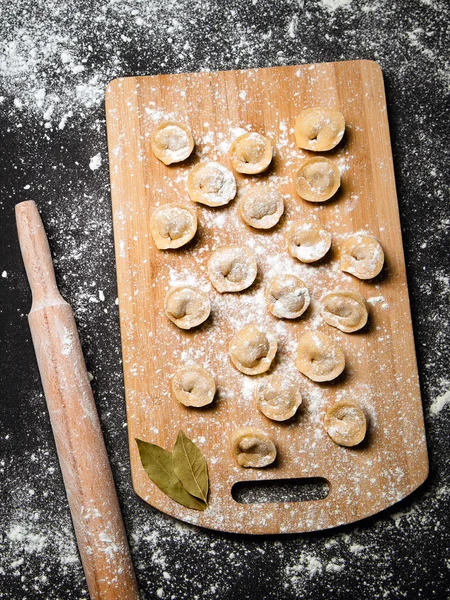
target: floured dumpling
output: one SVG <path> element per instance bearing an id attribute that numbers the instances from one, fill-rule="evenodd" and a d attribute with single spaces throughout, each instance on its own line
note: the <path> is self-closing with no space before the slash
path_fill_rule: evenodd
<path id="1" fill-rule="evenodd" d="M 324 382 L 333 380 L 341 374 L 345 367 L 345 359 L 343 351 L 337 343 L 328 336 L 318 331 L 311 331 L 302 335 L 298 344 L 296 364 L 299 371 L 315 382 Z"/>
<path id="2" fill-rule="evenodd" d="M 183 161 L 190 156 L 194 148 L 194 141 L 189 127 L 180 122 L 172 121 L 166 121 L 157 126 L 153 132 L 151 138 L 151 144 L 152 150 L 155 156 L 166 165 Z"/>
<path id="3" fill-rule="evenodd" d="M 358 445 L 364 440 L 367 429 L 367 420 L 364 411 L 360 405 L 355 401 L 349 399 L 339 401 L 328 409 L 325 415 L 324 422 L 325 429 L 332 440 L 337 444 L 342 446 L 351 447 Z"/>
<path id="4" fill-rule="evenodd" d="M 230 292 L 239 292 L 251 286 L 255 279 L 257 274 L 257 265 L 256 260 L 252 252 L 246 246 L 224 246 L 214 251 L 209 260 L 208 265 L 208 272 L 211 282 L 217 291 L 221 293 Z"/>
<path id="5" fill-rule="evenodd" d="M 295 135 L 297 146 L 303 149 L 314 151 L 328 151 L 335 147 L 341 140 L 344 134 L 345 128 L 345 118 L 339 110 L 322 107 L 306 108 L 297 118 L 295 125 Z"/>
<path id="6" fill-rule="evenodd" d="M 380 243 L 375 236 L 364 233 L 358 233 L 349 236 L 342 245 L 340 252 L 340 270 L 347 272 L 362 280 L 371 279 L 377 276 L 382 270 L 384 263 L 384 252 Z"/>
<path id="7" fill-rule="evenodd" d="M 211 309 L 209 298 L 204 292 L 197 288 L 185 286 L 172 288 L 167 293 L 165 299 L 165 315 L 176 325 L 182 329 L 191 329 L 201 324 L 209 317 Z"/>
<path id="8" fill-rule="evenodd" d="M 219 207 L 227 204 L 236 196 L 236 183 L 235 178 L 232 172 L 221 164 L 211 161 L 198 163 L 194 168 L 189 171 L 188 178 L 188 192 L 192 201 L 212 207 Z"/>
<path id="9" fill-rule="evenodd" d="M 263 373 L 269 369 L 277 351 L 278 344 L 274 335 L 261 329 L 260 327 L 254 324 L 249 324 L 240 330 L 231 341 L 229 348 L 229 352 L 232 363 L 241 372 L 248 375 L 255 375 Z"/>
<path id="10" fill-rule="evenodd" d="M 303 263 L 312 263 L 324 257 L 330 249 L 332 241 L 332 235 L 321 223 L 315 222 L 294 222 L 286 234 L 289 254 Z"/>
<path id="11" fill-rule="evenodd" d="M 175 204 L 164 204 L 153 211 L 150 220 L 150 231 L 156 246 L 159 249 L 176 249 L 188 243 L 195 236 L 197 229 L 197 217 L 195 212 L 192 208 Z"/>
<path id="12" fill-rule="evenodd" d="M 208 405 L 213 401 L 216 390 L 215 382 L 212 376 L 201 366 L 193 364 L 188 366 L 183 367 L 177 370 L 172 378 L 171 383 L 172 390 L 175 397 L 181 404 L 190 407 L 202 407 Z"/>
<path id="13" fill-rule="evenodd" d="M 339 329 L 344 332 L 349 333 L 357 331 L 366 325 L 368 317 L 368 311 L 364 299 L 359 293 L 351 291 L 337 291 L 325 295 L 321 300 L 322 306 L 322 315 L 325 321 L 330 325 Z"/>
<path id="14" fill-rule="evenodd" d="M 273 155 L 272 145 L 266 137 L 256 132 L 250 132 L 237 137 L 233 142 L 230 149 L 230 159 L 233 167 L 237 172 L 245 174 L 257 174 L 263 172 L 271 163 Z"/>
<path id="15" fill-rule="evenodd" d="M 330 199 L 337 191 L 340 186 L 341 179 L 339 170 L 336 164 L 328 158 L 322 157 L 314 157 L 302 163 L 295 176 L 295 185 L 298 195 L 302 198 L 310 202 L 323 202 Z"/>
<path id="16" fill-rule="evenodd" d="M 257 386 L 255 392 L 255 399 L 257 407 L 264 415 L 270 419 L 277 421 L 284 421 L 293 417 L 302 402 L 302 398 L 298 384 L 284 376 L 278 375 L 273 376 L 262 379 Z"/>
<path id="17" fill-rule="evenodd" d="M 267 466 L 275 461 L 277 453 L 276 447 L 269 434 L 255 427 L 242 427 L 235 430 L 231 437 L 232 452 L 237 461 L 240 466 L 245 467 L 259 468 Z"/>
<path id="18" fill-rule="evenodd" d="M 279 318 L 294 319 L 300 317 L 307 309 L 310 303 L 310 296 L 309 291 L 305 284 L 301 279 L 294 275 L 288 274 L 277 275 L 271 278 L 266 286 L 265 293 L 269 311 L 275 316 Z"/>
<path id="19" fill-rule="evenodd" d="M 245 192 L 239 202 L 239 211 L 242 218 L 247 224 L 254 228 L 261 229 L 268 229 L 274 227 L 279 221 L 284 211 L 284 201 L 279 191 L 268 186 L 253 186 Z"/>

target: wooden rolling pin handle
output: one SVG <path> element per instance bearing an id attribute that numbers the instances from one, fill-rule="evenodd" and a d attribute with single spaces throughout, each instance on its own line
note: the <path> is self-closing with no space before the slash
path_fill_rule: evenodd
<path id="1" fill-rule="evenodd" d="M 37 310 L 42 306 L 47 306 L 55 304 L 67 304 L 61 296 L 57 287 L 51 254 L 46 233 L 35 202 L 30 200 L 16 205 L 16 218 L 20 245 L 28 279 L 32 293 L 33 303 L 31 311 Z"/>
<path id="2" fill-rule="evenodd" d="M 136 600 L 139 596 L 132 561 L 98 416 L 71 307 L 63 299 L 58 291 L 48 242 L 36 204 L 32 200 L 16 205 L 16 217 L 20 246 L 33 297 L 32 309 L 29 315 L 29 322 L 59 459 L 78 545 L 90 595 L 93 600 Z"/>

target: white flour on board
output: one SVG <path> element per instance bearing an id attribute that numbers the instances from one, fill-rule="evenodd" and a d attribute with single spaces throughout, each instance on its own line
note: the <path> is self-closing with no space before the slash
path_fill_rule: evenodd
<path id="1" fill-rule="evenodd" d="M 260 277 L 258 283 L 241 295 L 211 293 L 213 321 L 202 330 L 202 343 L 192 343 L 192 336 L 182 336 L 163 319 L 154 304 L 142 305 L 141 293 L 147 282 L 139 276 L 146 271 L 134 249 L 143 233 L 139 228 L 142 216 L 131 202 L 119 210 L 117 235 L 120 251 L 127 268 L 136 274 L 122 297 L 127 304 L 124 313 L 133 317 L 122 322 L 122 331 L 129 341 L 124 358 L 128 384 L 128 414 L 130 424 L 142 422 L 142 407 L 147 405 L 149 422 L 155 419 L 154 404 L 148 404 L 140 382 L 150 371 L 152 375 L 152 391 L 171 411 L 170 377 L 182 363 L 199 362 L 215 376 L 220 392 L 220 401 L 240 408 L 225 421 L 232 427 L 259 424 L 261 416 L 249 402 L 253 388 L 229 365 L 228 344 L 223 332 L 231 335 L 252 321 L 276 332 L 279 342 L 277 367 L 285 375 L 299 378 L 294 360 L 297 338 L 301 332 L 320 327 L 341 344 L 348 359 L 347 372 L 361 378 L 343 391 L 335 394 L 302 378 L 301 385 L 304 401 L 300 418 L 301 443 L 294 444 L 295 424 L 286 424 L 286 437 L 292 440 L 289 462 L 294 470 L 307 461 L 312 473 L 320 464 L 319 455 L 324 436 L 322 421 L 327 403 L 349 393 L 364 406 L 373 427 L 381 426 L 389 434 L 387 423 L 378 418 L 387 396 L 393 404 L 400 399 L 401 418 L 406 418 L 405 397 L 418 398 L 413 379 L 402 382 L 401 371 L 405 364 L 394 368 L 390 350 L 391 335 L 398 341 L 399 326 L 391 314 L 398 310 L 397 298 L 382 280 L 364 284 L 364 295 L 372 299 L 370 309 L 373 332 L 367 338 L 367 347 L 358 346 L 364 336 L 346 336 L 324 325 L 321 317 L 319 300 L 326 292 L 338 289 L 354 289 L 358 282 L 339 268 L 338 252 L 334 251 L 322 263 L 306 265 L 291 258 L 286 249 L 286 222 L 305 219 L 317 221 L 324 215 L 323 206 L 298 202 L 291 190 L 294 168 L 307 154 L 296 147 L 291 117 L 287 117 L 283 113 L 264 128 L 265 135 L 274 141 L 277 169 L 263 180 L 265 185 L 279 189 L 286 202 L 286 213 L 279 226 L 268 232 L 248 229 L 239 217 L 236 200 L 218 213 L 198 206 L 200 229 L 199 239 L 186 254 L 166 254 L 158 263 L 151 285 L 159 290 L 155 300 L 160 300 L 171 286 L 190 285 L 207 291 L 211 289 L 206 267 L 206 258 L 217 248 L 235 240 L 251 247 L 259 265 Z M 294 324 L 274 320 L 267 312 L 261 279 L 283 273 L 293 273 L 305 282 L 315 299 L 306 317 Z M 202 159 L 226 160 L 227 142 L 243 132 L 252 130 L 252 124 L 243 120 L 237 123 L 224 115 L 219 124 L 212 127 L 206 120 L 194 123 L 197 156 Z M 367 495 L 382 497 L 385 503 L 398 501 L 407 475 L 406 469 L 385 467 L 380 455 L 364 468 L 349 475 L 352 488 L 356 496 L 364 489 L 373 487 L 377 475 L 372 469 L 377 465 L 390 485 Z M 143 94 L 138 108 L 141 130 L 147 132 L 163 119 L 189 120 L 184 101 L 167 103 L 168 114 L 156 107 L 154 99 Z M 186 170 L 182 165 L 162 172 L 161 177 L 148 185 L 150 196 L 155 204 L 169 195 L 181 199 L 186 197 Z M 325 219 L 336 249 L 354 228 L 345 210 L 346 196 L 327 205 Z M 122 177 L 120 169 L 125 168 L 129 176 L 139 179 L 141 157 L 133 171 L 133 150 L 122 154 L 125 145 L 117 127 L 114 108 L 111 104 L 110 126 L 120 141 L 113 149 L 112 171 Z M 197 443 L 201 428 L 216 432 L 223 430 L 223 414 L 213 410 L 207 413 L 195 414 L 183 426 Z M 344 183 L 354 177 L 359 182 L 359 164 L 352 145 L 344 144 L 335 155 Z M 208 517 L 220 527 L 225 521 L 226 482 L 216 481 L 214 503 L 208 508 Z M 384 373 L 384 390 L 376 389 L 367 382 L 359 366 L 367 353 Z M 148 355 L 135 351 L 148 341 L 142 333 L 142 319 L 151 311 L 155 311 L 151 325 L 153 341 L 158 352 Z M 357 231 L 371 233 L 388 242 L 392 223 L 379 223 L 373 218 L 373 225 L 360 220 Z M 252 94 L 252 71 L 239 81 L 240 99 L 245 103 Z M 212 460 L 226 463 L 229 452 L 227 443 L 215 443 Z M 356 211 L 365 203 L 376 202 L 375 192 L 360 192 L 352 200 Z M 320 81 L 320 75 L 311 67 L 295 71 L 300 79 L 306 72 L 311 86 Z M 364 133 L 365 124 L 354 117 L 347 129 Z M 166 89 L 162 80 L 159 90 L 163 97 L 182 96 Z M 227 95 L 215 93 L 215 111 L 219 110 Z M 186 95 L 195 93 L 199 80 L 194 80 L 187 88 Z M 379 159 L 380 177 L 388 177 L 390 172 Z M 248 180 L 239 180 L 240 191 L 251 185 Z M 265 103 L 272 107 L 272 90 L 268 90 Z M 415 366 L 413 356 L 407 356 L 407 368 Z M 256 523 L 234 523 L 235 528 L 255 525 Z M 144 431 L 133 428 L 131 435 L 143 436 Z M 137 320 L 139 306 L 146 306 Z M 193 514 L 189 519 L 195 523 L 199 515 Z M 295 85 L 292 96 L 300 95 Z M 162 436 L 167 446 L 171 438 Z M 146 365 L 152 360 L 156 367 Z"/>

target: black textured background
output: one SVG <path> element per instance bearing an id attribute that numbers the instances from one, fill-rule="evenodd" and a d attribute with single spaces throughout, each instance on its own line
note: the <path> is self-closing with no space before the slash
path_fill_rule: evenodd
<path id="1" fill-rule="evenodd" d="M 445 403 L 450 388 L 449 357 L 449 171 L 449 3 L 445 0 L 406 0 L 230 1 L 226 2 L 133 0 L 68 2 L 1 0 L 0 37 L 0 354 L 0 478 L 0 599 L 75 599 L 88 597 L 78 557 L 26 318 L 31 301 L 15 233 L 14 204 L 25 199 L 37 200 L 48 233 L 62 295 L 74 306 L 87 364 L 94 376 L 93 387 L 131 544 L 140 586 L 145 598 L 197 599 L 346 599 L 449 598 L 450 590 L 449 510 L 450 483 L 448 469 L 450 408 Z M 378 60 L 384 72 L 410 292 L 432 472 L 425 485 L 405 501 L 374 518 L 335 531 L 303 535 L 257 538 L 219 534 L 182 525 L 148 507 L 135 496 L 130 483 L 121 362 L 103 97 L 104 86 L 117 76 L 269 66 L 363 58 Z M 101 153 L 101 168 L 89 169 L 90 158 Z"/>

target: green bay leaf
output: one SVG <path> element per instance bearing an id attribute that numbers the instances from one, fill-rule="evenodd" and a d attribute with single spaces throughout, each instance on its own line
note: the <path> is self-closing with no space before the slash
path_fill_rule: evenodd
<path id="1" fill-rule="evenodd" d="M 174 471 L 176 475 L 186 490 L 192 495 L 206 503 L 209 489 L 209 482 L 207 466 L 205 459 L 199 448 L 180 430 L 172 453 L 172 459 Z"/>
<path id="2" fill-rule="evenodd" d="M 168 451 L 160 447 L 155 444 L 136 439 L 143 467 L 150 479 L 156 484 L 159 489 L 176 502 L 188 508 L 198 510 L 205 510 L 207 506 L 206 502 L 192 495 L 183 486 L 180 480 L 174 471 L 172 454 Z"/>

